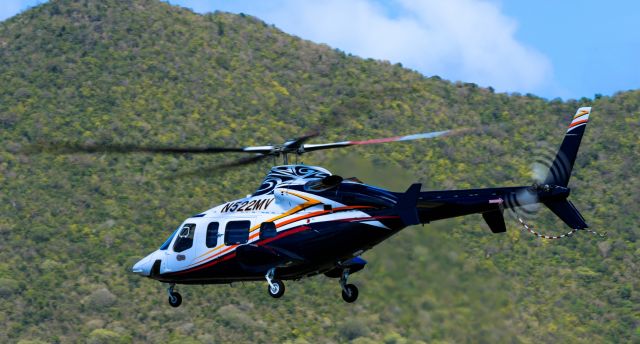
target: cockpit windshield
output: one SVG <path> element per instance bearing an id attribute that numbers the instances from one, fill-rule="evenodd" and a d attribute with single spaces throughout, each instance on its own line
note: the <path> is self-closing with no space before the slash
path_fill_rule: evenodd
<path id="1" fill-rule="evenodd" d="M 176 234 L 177 234 L 181 227 L 179 226 L 168 238 L 160 247 L 159 250 L 166 250 L 169 246 L 172 240 Z"/>

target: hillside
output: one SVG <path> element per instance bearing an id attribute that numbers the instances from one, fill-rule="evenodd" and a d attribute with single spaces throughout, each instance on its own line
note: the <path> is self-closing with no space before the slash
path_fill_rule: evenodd
<path id="1" fill-rule="evenodd" d="M 142 342 L 219 343 L 231 342 L 364 343 L 435 343 L 640 342 L 640 135 L 640 90 L 595 99 L 547 100 L 532 95 L 502 94 L 467 83 L 453 83 L 380 61 L 355 57 L 287 34 L 251 16 L 220 13 L 202 15 L 155 0 L 53 0 L 0 23 L 0 338 L 17 341 L 116 343 Z M 186 301 L 178 310 L 167 306 L 165 286 L 129 273 L 132 263 L 156 248 L 185 217 L 253 191 L 270 166 L 266 163 L 203 177 L 171 179 L 171 175 L 234 159 L 230 156 L 73 155 L 23 154 L 26 147 L 39 142 L 124 143 L 174 145 L 253 145 L 277 143 L 321 127 L 319 142 L 392 136 L 452 128 L 488 126 L 485 132 L 453 138 L 321 152 L 305 156 L 305 163 L 323 166 L 347 178 L 356 173 L 366 182 L 400 190 L 419 180 L 427 190 L 530 184 L 529 165 L 540 155 L 555 150 L 578 106 L 594 107 L 571 182 L 572 199 L 593 229 L 610 233 L 606 241 L 584 232 L 565 240 L 546 242 L 521 232 L 516 222 L 507 220 L 508 234 L 492 235 L 479 215 L 410 228 L 363 255 L 370 265 L 350 279 L 361 287 L 360 299 L 353 305 L 343 304 L 336 281 L 320 276 L 287 284 L 287 295 L 275 301 L 266 294 L 264 283 L 178 287 Z M 544 209 L 534 221 L 541 231 L 559 233 L 567 229 Z"/>

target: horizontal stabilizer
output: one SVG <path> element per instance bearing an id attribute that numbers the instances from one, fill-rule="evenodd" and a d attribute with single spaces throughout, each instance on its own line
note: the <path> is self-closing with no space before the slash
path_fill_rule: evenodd
<path id="1" fill-rule="evenodd" d="M 544 202 L 545 205 L 557 216 L 568 225 L 571 229 L 584 229 L 588 227 L 583 217 L 571 202 L 565 199 L 565 200 L 549 202 Z"/>
<path id="2" fill-rule="evenodd" d="M 502 210 L 495 210 L 487 212 L 481 214 L 493 233 L 501 233 L 506 232 L 506 228 Z"/>

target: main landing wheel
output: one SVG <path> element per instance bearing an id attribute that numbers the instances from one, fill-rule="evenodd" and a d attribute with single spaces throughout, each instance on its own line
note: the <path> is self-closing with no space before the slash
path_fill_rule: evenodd
<path id="1" fill-rule="evenodd" d="M 178 307 L 180 306 L 182 302 L 182 298 L 180 294 L 177 292 L 171 292 L 168 299 L 169 304 L 173 307 Z"/>
<path id="2" fill-rule="evenodd" d="M 346 284 L 343 289 L 342 292 L 342 297 L 344 301 L 348 303 L 352 303 L 357 300 L 359 294 L 358 289 L 355 285 L 351 284 Z"/>
<path id="3" fill-rule="evenodd" d="M 268 287 L 268 292 L 271 297 L 275 298 L 279 298 L 283 295 L 285 291 L 285 287 L 283 282 L 281 280 L 273 279 Z"/>

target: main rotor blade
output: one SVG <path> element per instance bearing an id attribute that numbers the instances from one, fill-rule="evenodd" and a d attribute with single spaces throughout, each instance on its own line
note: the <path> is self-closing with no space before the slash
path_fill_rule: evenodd
<path id="1" fill-rule="evenodd" d="M 295 139 L 291 141 L 286 142 L 283 146 L 289 149 L 287 150 L 295 150 L 302 146 L 302 144 L 311 138 L 315 137 L 319 135 L 319 131 L 315 131 Z"/>
<path id="2" fill-rule="evenodd" d="M 272 146 L 252 147 L 237 148 L 233 147 L 216 147 L 212 146 L 206 147 L 172 147 L 150 146 L 140 146 L 125 144 L 86 144 L 64 143 L 43 143 L 30 146 L 24 151 L 27 153 L 43 153 L 63 154 L 86 153 L 144 153 L 167 154 L 213 154 L 231 152 L 262 153 L 267 153 L 272 150 Z"/>
<path id="3" fill-rule="evenodd" d="M 257 155 L 253 157 L 244 158 L 233 161 L 216 166 L 217 169 L 224 168 L 238 167 L 241 166 L 251 164 L 262 160 L 268 157 L 268 155 L 260 154 L 262 155 Z"/>
<path id="4" fill-rule="evenodd" d="M 362 145 L 383 143 L 415 140 L 422 139 L 428 139 L 440 137 L 457 135 L 472 130 L 464 128 L 465 129 L 457 129 L 440 131 L 393 137 L 358 141 L 346 141 L 322 144 L 304 144 L 303 146 L 304 152 L 344 147 L 355 145 Z"/>
<path id="5" fill-rule="evenodd" d="M 208 177 L 217 172 L 221 172 L 222 173 L 226 172 L 225 169 L 231 169 L 242 166 L 247 165 L 258 162 L 270 156 L 261 154 L 252 157 L 244 158 L 235 160 L 227 163 L 199 168 L 185 172 L 172 175 L 167 177 L 171 179 L 190 177 Z"/>

